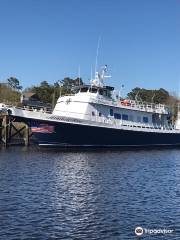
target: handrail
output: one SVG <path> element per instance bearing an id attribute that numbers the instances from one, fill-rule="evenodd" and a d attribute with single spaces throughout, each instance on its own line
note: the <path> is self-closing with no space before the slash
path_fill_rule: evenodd
<path id="1" fill-rule="evenodd" d="M 32 112 L 48 113 L 52 113 L 52 111 L 45 110 L 44 108 L 39 109 L 35 108 L 30 108 L 25 106 L 21 107 L 15 106 L 9 106 L 9 108 L 10 108 L 14 107 L 15 109 L 24 110 Z M 8 107 L 7 104 L 6 106 Z"/>
<path id="2" fill-rule="evenodd" d="M 167 130 L 175 130 L 175 128 L 171 125 L 163 125 L 154 123 L 150 124 L 150 123 L 147 124 L 143 123 L 139 123 L 131 121 L 121 120 L 123 119 L 118 120 L 113 118 L 108 118 L 101 116 L 93 116 L 89 114 L 85 114 L 86 118 L 82 119 L 80 117 L 80 120 L 93 121 L 91 122 L 103 123 L 111 125 L 120 126 L 127 126 L 133 128 L 138 128 L 153 129 L 157 129 L 162 130 L 160 129 Z M 58 120 L 58 115 L 56 119 Z M 59 117 L 61 117 L 60 115 Z"/>
<path id="3" fill-rule="evenodd" d="M 85 119 L 81 118 L 79 119 L 82 120 L 89 120 L 95 122 L 103 123 L 111 125 L 122 126 L 126 126 L 136 128 L 154 129 L 172 130 L 178 130 L 171 124 L 163 124 L 165 125 L 155 123 L 149 124 L 151 123 L 145 123 L 129 121 L 128 120 L 116 119 L 109 117 L 99 116 L 97 115 L 93 116 L 90 114 L 85 114 L 79 113 Z M 16 109 L 25 110 L 33 112 L 35 111 L 41 113 L 52 113 L 49 111 L 42 111 L 42 109 L 37 110 L 38 109 L 30 109 L 23 107 L 13 107 Z M 56 114 L 51 116 L 55 116 L 56 118 Z M 60 115 L 59 117 L 61 117 Z"/>
<path id="4" fill-rule="evenodd" d="M 136 108 L 144 110 L 151 110 L 151 111 L 155 110 L 155 111 L 159 110 L 164 111 L 168 109 L 166 109 L 167 107 L 165 105 L 161 104 L 145 103 L 144 102 L 142 103 L 137 101 L 129 100 L 129 103 L 125 104 L 124 104 L 120 101 L 118 101 L 118 105 L 132 107 L 132 108 Z"/>

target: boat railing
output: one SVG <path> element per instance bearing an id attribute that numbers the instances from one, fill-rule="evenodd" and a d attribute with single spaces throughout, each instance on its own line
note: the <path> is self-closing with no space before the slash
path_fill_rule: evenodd
<path id="1" fill-rule="evenodd" d="M 91 121 L 95 121 L 97 122 L 104 123 L 117 126 L 124 126 L 134 128 L 141 128 L 158 130 L 175 130 L 175 126 L 171 124 L 165 124 L 149 123 L 145 123 L 129 121 L 123 120 L 121 119 L 119 120 L 111 118 L 100 117 L 96 116 L 98 117 L 91 118 Z"/>
<path id="2" fill-rule="evenodd" d="M 53 112 L 51 111 L 46 108 L 37 108 L 26 106 L 24 106 L 22 107 L 9 105 L 8 108 L 13 108 L 21 110 L 24 110 L 32 112 L 46 113 L 50 113 L 49 114 Z"/>
<path id="3" fill-rule="evenodd" d="M 125 107 L 138 109 L 146 111 L 162 113 L 166 112 L 167 113 L 168 111 L 168 107 L 163 104 L 158 104 L 142 102 L 133 100 L 127 100 L 122 101 L 118 100 L 117 103 L 117 105 Z"/>
<path id="4" fill-rule="evenodd" d="M 79 116 L 78 114 L 77 119 L 79 119 L 82 123 L 84 120 L 87 121 L 106 124 L 113 126 L 120 127 L 120 126 L 124 126 L 132 128 L 137 128 L 152 129 L 157 130 L 155 129 L 164 130 L 173 130 L 175 129 L 173 125 L 164 124 L 148 123 L 136 122 L 127 120 L 117 119 L 116 119 L 109 117 L 95 115 L 93 116 L 89 114 L 82 114 L 78 113 L 83 116 Z M 58 116 L 57 117 L 58 119 Z"/>
<path id="5" fill-rule="evenodd" d="M 119 119 L 115 119 L 110 117 L 100 116 L 97 115 L 93 116 L 89 114 L 82 114 L 82 116 L 77 116 L 77 118 L 82 120 L 83 122 L 83 119 L 86 120 L 93 122 L 103 123 L 105 124 L 117 126 L 124 126 L 134 128 L 144 128 L 149 129 L 170 130 L 176 130 L 175 126 L 171 124 L 166 124 L 148 123 L 136 122 L 127 120 Z M 36 109 L 24 107 L 14 107 L 15 109 L 31 111 L 31 112 L 48 113 L 50 114 L 51 112 L 47 110 L 48 111 L 44 111 L 44 109 Z M 11 108 L 13 107 L 9 105 L 8 107 Z M 7 105 L 6 106 L 7 108 Z"/>

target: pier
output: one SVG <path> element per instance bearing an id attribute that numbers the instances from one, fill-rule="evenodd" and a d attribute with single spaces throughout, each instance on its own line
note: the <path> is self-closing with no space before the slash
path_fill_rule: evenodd
<path id="1" fill-rule="evenodd" d="M 30 143 L 30 139 L 32 135 L 28 122 L 17 117 L 15 117 L 9 114 L 8 111 L 6 112 L 0 113 L 0 145 L 2 145 L 6 147 L 13 145 L 21 145 L 28 146 Z"/>

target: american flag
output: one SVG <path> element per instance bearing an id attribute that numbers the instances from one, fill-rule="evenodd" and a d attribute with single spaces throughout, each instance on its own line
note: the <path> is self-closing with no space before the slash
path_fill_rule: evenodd
<path id="1" fill-rule="evenodd" d="M 54 133 L 54 126 L 47 125 L 41 124 L 41 125 L 34 127 L 35 126 L 31 127 L 32 134 L 33 133 Z"/>

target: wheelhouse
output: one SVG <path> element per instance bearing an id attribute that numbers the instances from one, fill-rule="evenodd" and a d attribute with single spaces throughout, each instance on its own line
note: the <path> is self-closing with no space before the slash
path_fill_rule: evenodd
<path id="1" fill-rule="evenodd" d="M 79 85 L 81 86 L 77 86 L 73 88 L 73 92 L 77 94 L 78 93 L 87 93 L 98 94 L 105 97 L 110 98 L 112 98 L 112 93 L 114 89 L 114 87 L 108 86 L 99 87 L 90 85 Z"/>

